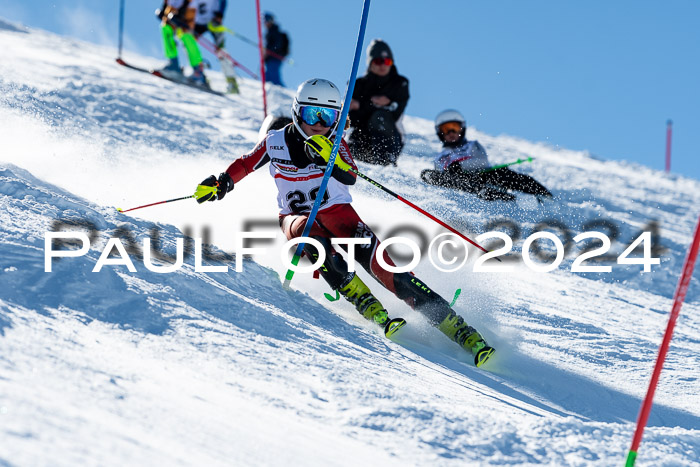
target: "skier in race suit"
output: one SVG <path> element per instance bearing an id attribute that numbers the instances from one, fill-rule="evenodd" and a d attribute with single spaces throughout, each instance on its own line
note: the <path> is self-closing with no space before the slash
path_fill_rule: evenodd
<path id="1" fill-rule="evenodd" d="M 493 352 L 479 333 L 452 310 L 448 302 L 411 273 L 394 273 L 386 270 L 379 265 L 376 254 L 380 241 L 352 207 L 349 187 L 356 182 L 356 175 L 338 166 L 344 165 L 356 168 L 347 143 L 343 140 L 317 215 L 309 235 L 324 247 L 326 258 L 320 269 L 320 274 L 332 289 L 339 291 L 365 318 L 383 326 L 389 321 L 388 312 L 355 272 L 349 272 L 346 262 L 331 243 L 331 238 L 368 238 L 370 243 L 355 246 L 355 259 L 368 273 L 399 298 L 424 315 L 434 326 L 474 355 L 475 362 L 479 367 Z M 218 178 L 212 175 L 203 181 L 198 188 L 213 187 L 209 192 L 197 197 L 198 202 L 220 200 L 250 173 L 267 165 L 278 189 L 279 219 L 281 228 L 288 240 L 301 236 L 320 186 L 330 151 L 330 145 L 321 152 L 313 143 L 326 136 L 332 138 L 336 133 L 341 107 L 341 96 L 335 85 L 328 80 L 312 79 L 300 84 L 292 105 L 292 122 L 280 130 L 270 130 L 251 152 L 234 161 Z M 307 243 L 304 252 L 315 260 L 318 256 L 317 248 Z M 388 265 L 395 265 L 385 250 L 382 257 Z"/>
<path id="2" fill-rule="evenodd" d="M 435 170 L 423 170 L 420 177 L 427 183 L 470 192 L 485 200 L 497 200 L 510 201 L 516 197 L 506 190 L 511 190 L 539 196 L 552 197 L 550 191 L 530 176 L 513 171 L 506 167 L 491 169 L 485 149 L 478 141 L 467 141 L 466 136 L 466 120 L 457 110 L 445 110 L 436 117 L 435 128 L 438 137 L 443 144 L 443 150 L 434 157 Z"/>

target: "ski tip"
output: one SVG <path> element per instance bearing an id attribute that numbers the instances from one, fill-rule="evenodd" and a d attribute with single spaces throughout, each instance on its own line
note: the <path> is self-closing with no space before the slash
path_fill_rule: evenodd
<path id="1" fill-rule="evenodd" d="M 397 332 L 406 325 L 405 319 L 401 318 L 394 318 L 387 322 L 385 326 L 384 332 L 386 337 L 390 338 Z"/>
<path id="2" fill-rule="evenodd" d="M 124 212 L 123 209 L 119 208 L 116 208 L 118 212 L 122 213 Z"/>
<path id="3" fill-rule="evenodd" d="M 486 346 L 478 351 L 475 355 L 474 360 L 476 367 L 480 367 L 486 363 L 491 357 L 495 353 L 495 349 L 489 346 Z"/>

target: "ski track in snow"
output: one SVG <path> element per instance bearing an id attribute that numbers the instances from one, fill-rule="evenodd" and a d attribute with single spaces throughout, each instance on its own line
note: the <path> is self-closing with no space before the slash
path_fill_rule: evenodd
<path id="1" fill-rule="evenodd" d="M 230 255 L 246 220 L 276 221 L 276 193 L 266 168 L 242 181 L 223 202 L 200 206 L 189 200 L 122 215 L 114 210 L 185 195 L 209 173 L 217 173 L 255 144 L 262 117 L 259 83 L 241 78 L 241 96 L 216 97 L 118 66 L 109 49 L 0 21 L 0 43 L 6 59 L 0 62 L 0 284 L 0 465 L 74 464 L 295 465 L 622 465 L 671 306 L 671 299 L 696 219 L 700 196 L 699 181 L 629 163 L 604 161 L 587 154 L 505 136 L 490 136 L 469 128 L 468 137 L 484 143 L 493 164 L 530 156 L 537 159 L 516 169 L 531 174 L 554 192 L 557 200 L 540 205 L 522 195 L 516 203 L 486 203 L 470 195 L 424 185 L 416 178 L 438 148 L 431 121 L 405 117 L 406 147 L 396 170 L 360 164 L 361 171 L 473 237 L 486 231 L 487 221 L 508 218 L 519 224 L 524 238 L 543 220 L 559 220 L 576 236 L 590 220 L 610 219 L 621 231 L 612 252 L 618 255 L 650 220 L 658 222 L 663 253 L 661 264 L 643 275 L 639 266 L 613 265 L 613 273 L 570 273 L 576 246 L 555 272 L 535 274 L 517 262 L 513 273 L 470 273 L 477 251 L 460 273 L 440 273 L 424 259 L 415 272 L 446 297 L 462 288 L 455 308 L 499 349 L 487 372 L 472 367 L 471 358 L 373 281 L 370 286 L 392 314 L 406 317 L 410 324 L 395 343 L 385 339 L 344 301 L 329 303 L 323 297 L 326 285 L 297 273 L 294 292 L 282 290 L 279 275 L 284 273 L 278 251 L 283 242 L 277 227 L 275 242 L 237 273 Z M 697 465 L 700 461 L 699 343 L 700 275 L 696 269 L 665 365 L 636 465 Z M 229 264 L 230 273 L 197 273 L 191 255 L 175 274 L 159 274 L 145 270 L 142 255 L 131 255 L 138 272 L 112 265 L 91 273 L 110 235 L 128 232 L 139 246 L 155 226 L 165 253 L 174 254 L 176 241 L 186 231 L 201 237 L 206 226 L 218 264 Z M 407 223 L 435 236 L 442 229 L 360 180 L 352 190 L 357 211 L 383 237 Z M 44 234 L 56 222 L 92 222 L 99 231 L 86 257 L 53 260 L 53 273 L 44 273 Z M 272 108 L 287 109 L 294 92 L 270 86 L 268 98 Z M 159 66 L 158 60 L 127 54 L 125 60 L 140 66 Z M 222 76 L 211 72 L 213 87 L 224 88 Z"/>

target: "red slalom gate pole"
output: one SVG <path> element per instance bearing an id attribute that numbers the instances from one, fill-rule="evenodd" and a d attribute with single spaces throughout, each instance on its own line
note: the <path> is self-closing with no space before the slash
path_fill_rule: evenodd
<path id="1" fill-rule="evenodd" d="M 665 170 L 667 173 L 670 172 L 671 162 L 671 149 L 672 127 L 672 120 L 669 119 L 667 122 L 666 143 L 666 159 Z"/>
<path id="2" fill-rule="evenodd" d="M 260 6 L 260 0 L 256 0 L 257 27 L 258 31 L 258 45 L 260 57 L 260 71 L 262 87 L 264 118 L 267 116 L 267 107 L 266 96 L 265 83 L 264 54 L 263 49 L 261 17 Z"/>
<path id="3" fill-rule="evenodd" d="M 665 333 L 658 354 L 656 362 L 646 396 L 642 404 L 638 418 L 637 425 L 627 459 L 626 463 L 626 467 L 630 467 L 634 466 L 638 450 L 649 415 L 652 405 L 654 395 L 661 371 L 672 337 L 675 324 L 686 295 L 697 257 L 700 244 L 700 218 L 699 216 L 692 242 L 685 260 L 682 272 L 675 293 L 671 312 Z"/>

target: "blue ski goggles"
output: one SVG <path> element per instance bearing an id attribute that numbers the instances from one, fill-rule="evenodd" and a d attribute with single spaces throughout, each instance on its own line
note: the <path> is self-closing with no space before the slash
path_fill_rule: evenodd
<path id="1" fill-rule="evenodd" d="M 339 116 L 339 111 L 328 108 L 316 106 L 302 106 L 300 109 L 300 116 L 303 122 L 309 125 L 314 125 L 320 122 L 325 127 L 331 127 L 337 120 Z"/>

